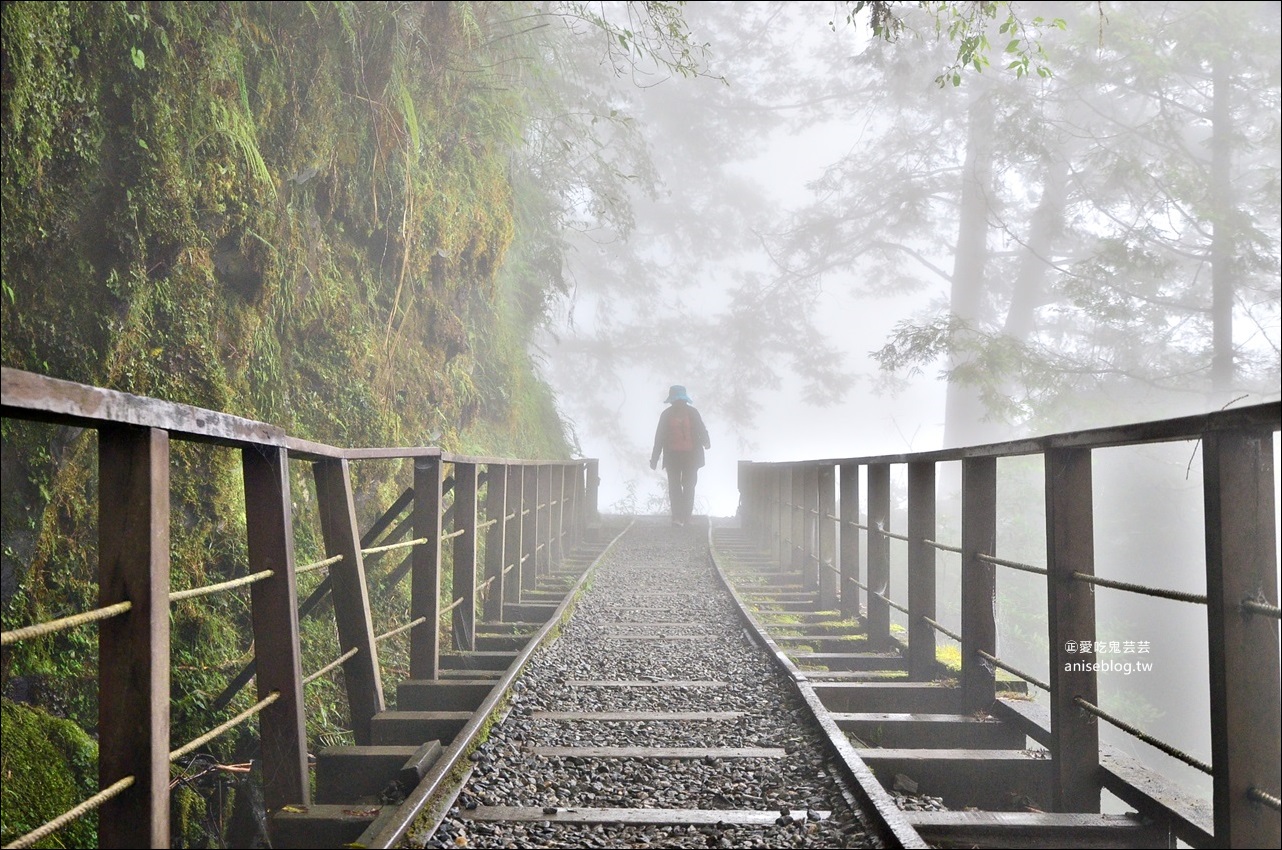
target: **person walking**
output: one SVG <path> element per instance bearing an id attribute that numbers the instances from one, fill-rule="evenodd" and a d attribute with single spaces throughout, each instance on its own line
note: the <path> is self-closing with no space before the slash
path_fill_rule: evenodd
<path id="1" fill-rule="evenodd" d="M 670 405 L 659 417 L 649 468 L 656 469 L 661 457 L 668 479 L 668 490 L 672 523 L 679 526 L 685 525 L 692 516 L 698 470 L 705 465 L 705 449 L 711 448 L 709 435 L 699 411 L 694 407 L 684 385 L 672 385 L 665 403 Z"/>

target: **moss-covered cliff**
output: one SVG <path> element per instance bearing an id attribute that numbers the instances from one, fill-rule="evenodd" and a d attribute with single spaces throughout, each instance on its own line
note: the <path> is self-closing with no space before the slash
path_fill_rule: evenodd
<path id="1" fill-rule="evenodd" d="M 508 14 L 508 4 L 344 2 L 12 2 L 3 4 L 2 360 L 3 365 L 277 423 L 296 436 L 342 446 L 436 444 L 453 451 L 500 456 L 567 457 L 571 446 L 550 392 L 531 367 L 526 348 L 547 294 L 544 283 L 515 275 L 504 259 L 523 248 L 514 199 L 512 153 L 521 138 L 524 99 L 507 64 L 489 53 L 486 15 Z M 85 433 L 6 421 L 4 425 L 4 628 L 95 607 L 95 442 Z M 243 508 L 236 454 L 208 447 L 174 445 L 174 587 L 239 575 L 244 564 Z M 232 601 L 174 607 L 174 643 L 193 648 L 174 658 L 174 740 L 209 726 L 208 705 L 244 658 L 243 604 Z M 4 689 L 93 731 L 96 640 L 91 629 L 5 648 Z M 368 522 L 400 472 L 386 465 L 358 475 Z M 298 481 L 299 514 L 307 514 L 306 479 Z M 332 733 L 322 711 L 313 734 Z M 340 697 L 321 688 L 319 701 Z"/>

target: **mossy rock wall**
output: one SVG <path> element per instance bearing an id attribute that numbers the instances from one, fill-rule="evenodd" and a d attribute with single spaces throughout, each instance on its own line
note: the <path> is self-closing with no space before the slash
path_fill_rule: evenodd
<path id="1" fill-rule="evenodd" d="M 15 2 L 3 4 L 3 146 L 0 353 L 4 366 L 212 409 L 279 425 L 294 436 L 340 446 L 431 445 L 475 455 L 568 458 L 571 438 L 527 353 L 534 321 L 522 305 L 544 303 L 535 283 L 501 274 L 506 256 L 520 247 L 513 197 L 512 153 L 522 135 L 522 96 L 504 63 L 487 53 L 487 15 L 503 14 L 507 4 L 351 2 L 245 3 Z M 91 433 L 6 420 L 3 427 L 4 629 L 96 607 L 96 443 Z M 176 589 L 243 575 L 246 558 L 240 457 L 224 448 L 175 443 L 172 466 L 172 585 Z M 178 744 L 210 727 L 209 704 L 249 656 L 246 601 L 234 598 L 173 608 L 173 736 Z M 4 689 L 92 731 L 96 720 L 96 634 L 80 629 L 5 648 Z M 408 482 L 411 470 L 381 462 L 354 467 L 359 519 L 367 525 Z M 318 736 L 342 724 L 341 688 L 322 683 L 309 691 L 327 710 L 309 714 L 309 731 Z M 306 526 L 313 502 L 309 472 L 294 470 L 296 522 Z M 297 536 L 300 561 L 319 552 L 315 523 Z M 220 755 L 242 756 L 235 734 Z M 303 639 L 332 640 L 332 624 Z M 12 746 L 5 709 L 5 751 Z"/>

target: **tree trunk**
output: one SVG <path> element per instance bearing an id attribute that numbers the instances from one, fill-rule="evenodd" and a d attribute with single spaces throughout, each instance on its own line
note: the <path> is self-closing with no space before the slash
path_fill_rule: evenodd
<path id="1" fill-rule="evenodd" d="M 992 158 L 993 106 L 980 85 L 975 83 L 969 107 L 966 157 L 961 176 L 962 182 L 959 210 L 959 226 L 950 293 L 950 309 L 953 317 L 976 328 L 982 323 L 985 311 L 988 217 L 989 198 L 995 197 L 992 184 Z M 976 386 L 958 379 L 950 376 L 946 392 L 944 446 L 955 446 L 985 441 L 994 429 L 985 421 L 986 411 Z M 949 358 L 949 372 L 967 369 L 971 356 L 954 351 Z"/>

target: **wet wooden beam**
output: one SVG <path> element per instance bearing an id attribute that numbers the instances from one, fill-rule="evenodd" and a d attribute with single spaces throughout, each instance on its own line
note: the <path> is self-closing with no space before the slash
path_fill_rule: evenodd
<path id="1" fill-rule="evenodd" d="M 104 789 L 127 777 L 134 777 L 134 785 L 102 806 L 99 815 L 99 841 L 101 847 L 168 847 L 170 839 L 169 826 L 170 671 L 169 538 L 170 513 L 169 436 L 164 430 L 110 425 L 100 430 L 98 438 L 99 495 L 98 504 L 99 606 L 104 607 L 128 601 L 133 606 L 125 614 L 100 621 L 98 626 L 99 670 L 98 718 L 99 728 L 99 785 Z"/>
<path id="2" fill-rule="evenodd" d="M 1125 815 L 1059 813 L 956 811 L 905 812 L 906 819 L 934 847 L 955 848 L 1145 848 L 1169 846 L 1170 838 L 1164 831 L 1147 822 Z"/>
<path id="3" fill-rule="evenodd" d="M 1280 814 L 1247 796 L 1253 787 L 1277 797 L 1282 729 L 1279 666 L 1279 620 L 1242 606 L 1244 601 L 1279 606 L 1274 495 L 1273 430 L 1264 429 L 1214 433 L 1203 438 L 1212 760 L 1216 844 L 1233 847 L 1269 847 L 1282 845 Z"/>
<path id="4" fill-rule="evenodd" d="M 342 559 L 328 567 L 341 654 L 356 649 L 356 654 L 343 663 L 343 669 L 350 711 L 349 719 L 356 744 L 369 744 L 369 720 L 385 708 L 378 659 L 378 652 L 374 637 L 363 558 L 357 526 L 348 460 L 338 459 L 313 463 L 313 472 L 317 493 L 318 511 L 327 558 L 338 556 Z"/>
<path id="5" fill-rule="evenodd" d="M 1094 586 L 1074 578 L 1074 572 L 1094 576 L 1094 545 L 1091 453 L 1090 449 L 1063 449 L 1050 452 L 1045 459 L 1045 487 L 1049 668 L 1048 678 L 1051 691 L 1051 739 L 1049 747 L 1055 763 L 1053 809 L 1068 812 L 1099 812 L 1100 788 L 1097 775 L 1099 740 L 1098 719 L 1075 704 L 1078 697 L 1098 706 L 1095 652 L 1069 652 L 1070 643 L 1094 642 L 1096 635 Z"/>
<path id="6" fill-rule="evenodd" d="M 439 633 L 442 557 L 441 537 L 444 494 L 441 458 L 427 457 L 414 460 L 414 501 L 412 512 L 414 536 L 428 541 L 412 549 L 410 618 L 425 620 L 410 631 L 410 679 L 439 679 L 440 638 Z"/>

